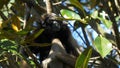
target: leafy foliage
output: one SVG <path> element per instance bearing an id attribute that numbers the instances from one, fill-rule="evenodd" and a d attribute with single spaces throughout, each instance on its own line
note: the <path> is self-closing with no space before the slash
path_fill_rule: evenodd
<path id="1" fill-rule="evenodd" d="M 75 68 L 88 68 L 88 65 L 87 67 L 88 63 L 88 62 L 91 56 L 92 52 L 92 48 L 90 47 L 86 49 L 77 59 L 76 63 Z"/>
<path id="2" fill-rule="evenodd" d="M 91 68 L 97 68 L 95 67 L 100 68 L 108 67 L 109 68 L 114 68 L 115 64 L 116 66 L 120 64 L 118 57 L 120 57 L 119 53 L 120 45 L 120 33 L 119 29 L 120 25 L 120 4 L 119 6 L 120 1 L 118 0 L 85 0 L 85 3 L 81 0 L 69 0 L 65 1 L 59 0 L 54 0 L 51 4 L 55 7 L 52 7 L 54 13 L 60 16 L 54 20 L 63 20 L 69 23 L 69 25 L 73 27 L 74 28 L 76 33 L 79 35 L 80 39 L 83 42 L 79 42 L 81 46 L 80 47 L 82 48 L 80 56 L 75 56 L 73 57 L 77 58 L 76 65 L 73 61 L 74 66 L 77 68 L 87 68 L 87 66 Z M 46 46 L 49 44 L 41 44 L 33 43 L 34 39 L 38 37 L 44 30 L 45 29 L 41 29 L 37 31 L 33 31 L 41 27 L 39 24 L 43 23 L 43 16 L 45 12 L 46 14 L 46 3 L 41 0 L 0 0 L 0 67 L 7 68 L 11 67 L 16 68 L 18 68 L 25 65 L 22 62 L 26 62 L 25 63 L 26 66 L 31 67 L 41 67 L 38 65 L 40 65 L 39 61 L 36 56 L 34 57 L 33 53 L 29 52 L 29 49 L 27 50 L 27 44 L 33 44 L 36 46 Z M 31 56 L 32 56 L 31 59 L 27 58 L 19 52 L 21 48 L 26 49 Z M 29 37 L 28 35 L 30 31 L 32 33 Z M 99 63 L 96 64 L 97 60 Z M 36 26 L 34 27 L 33 25 L 38 25 Z M 76 31 L 79 30 L 80 32 Z M 72 22 L 70 21 L 73 20 Z"/>
<path id="3" fill-rule="evenodd" d="M 76 0 L 70 0 L 71 4 L 78 8 L 83 12 L 84 16 L 86 16 L 85 12 L 83 8 L 82 4 L 80 4 L 80 2 Z"/>
<path id="4" fill-rule="evenodd" d="M 91 15 L 92 18 L 97 19 L 98 19 L 103 22 L 103 23 L 107 28 L 111 28 L 112 24 L 112 22 L 111 21 L 106 19 L 107 16 L 108 18 L 108 16 L 104 11 L 100 13 L 99 12 L 100 16 L 98 16 L 98 11 L 94 11 Z"/>
<path id="5" fill-rule="evenodd" d="M 81 19 L 79 15 L 74 12 L 64 9 L 62 9 L 61 11 L 61 15 L 62 14 L 64 18 L 68 19 L 72 19 L 77 20 Z"/>
<path id="6" fill-rule="evenodd" d="M 1 52 L 0 50 L 1 56 L 5 51 L 8 52 L 12 52 L 13 54 L 17 54 L 18 50 L 18 46 L 16 45 L 14 41 L 11 41 L 7 39 L 4 39 L 0 41 L 0 46 L 1 44 L 0 48 Z"/>
<path id="7" fill-rule="evenodd" d="M 96 49 L 100 54 L 103 58 L 112 50 L 112 44 L 105 38 L 100 35 L 101 36 L 99 36 L 95 39 L 94 44 Z"/>

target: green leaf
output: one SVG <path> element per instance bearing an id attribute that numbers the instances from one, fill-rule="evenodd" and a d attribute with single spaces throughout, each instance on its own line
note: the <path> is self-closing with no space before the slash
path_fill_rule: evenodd
<path id="1" fill-rule="evenodd" d="M 98 10 L 94 11 L 91 15 L 92 18 L 94 19 L 98 18 L 98 11 L 96 11 Z"/>
<path id="2" fill-rule="evenodd" d="M 86 18 L 81 19 L 81 17 L 76 13 L 72 11 L 64 9 L 63 9 L 60 11 L 62 15 L 65 19 L 66 20 L 75 20 L 80 22 L 84 24 L 87 24 L 89 20 L 89 17 L 87 15 Z"/>
<path id="3" fill-rule="evenodd" d="M 16 33 L 19 35 L 24 35 L 28 34 L 29 31 L 27 30 L 23 30 Z"/>
<path id="4" fill-rule="evenodd" d="M 112 22 L 111 21 L 106 19 L 106 17 L 108 17 L 107 13 L 104 12 L 106 11 L 103 11 L 100 13 L 100 17 L 97 18 L 102 21 L 104 25 L 108 28 L 112 27 Z"/>
<path id="5" fill-rule="evenodd" d="M 90 56 L 91 58 L 92 51 L 92 47 L 90 47 L 86 49 L 77 59 L 75 66 L 75 68 L 88 68 L 87 65 L 88 67 L 88 63 Z"/>
<path id="6" fill-rule="evenodd" d="M 0 40 L 0 48 L 1 48 L 5 50 L 10 50 L 8 49 L 17 50 L 17 46 L 18 47 L 15 43 L 15 42 L 7 39 L 4 39 Z"/>
<path id="7" fill-rule="evenodd" d="M 120 20 L 120 16 L 118 16 L 114 19 L 117 21 L 119 21 Z"/>
<path id="8" fill-rule="evenodd" d="M 85 12 L 81 3 L 77 0 L 70 0 L 71 4 L 75 6 L 81 10 L 83 12 L 84 16 L 86 16 Z"/>
<path id="9" fill-rule="evenodd" d="M 76 13 L 72 11 L 64 9 L 63 9 L 60 11 L 63 17 L 67 19 L 73 19 L 77 20 L 81 19 L 79 15 Z"/>
<path id="10" fill-rule="evenodd" d="M 41 34 L 43 34 L 41 33 L 45 30 L 44 29 L 40 29 L 34 36 L 34 38 L 36 38 Z"/>
<path id="11" fill-rule="evenodd" d="M 108 15 L 103 11 L 104 12 L 100 13 L 101 16 L 99 18 L 98 13 L 98 11 L 97 10 L 95 11 L 91 14 L 91 17 L 94 19 L 98 19 L 103 22 L 104 25 L 108 28 L 112 27 L 112 22 L 111 21 L 106 19 L 106 18 L 104 17 Z"/>
<path id="12" fill-rule="evenodd" d="M 107 28 L 113 27 L 112 26 L 112 22 L 109 20 L 102 18 L 99 17 L 99 18 Z"/>
<path id="13" fill-rule="evenodd" d="M 112 49 L 112 44 L 105 38 L 100 35 L 101 36 L 99 36 L 95 39 L 94 44 L 95 47 L 98 52 L 102 57 L 103 59 L 108 53 L 109 55 L 109 53 Z"/>
<path id="14" fill-rule="evenodd" d="M 13 54 L 18 54 L 19 51 L 18 48 L 17 44 L 13 41 L 8 39 L 4 39 L 0 40 L 0 54 L 1 52 L 0 56 L 4 54 L 6 53 L 4 52 L 11 52 Z"/>

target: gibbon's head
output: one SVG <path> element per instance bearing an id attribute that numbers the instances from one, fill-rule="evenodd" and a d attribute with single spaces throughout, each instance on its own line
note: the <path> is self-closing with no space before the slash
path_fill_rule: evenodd
<path id="1" fill-rule="evenodd" d="M 49 30 L 54 32 L 59 31 L 67 26 L 67 25 L 64 21 L 58 20 L 57 21 L 58 16 L 56 14 L 52 13 L 50 14 L 46 14 L 42 16 L 44 17 L 42 17 L 44 21 L 43 20 L 42 27 L 45 28 L 47 30 Z"/>

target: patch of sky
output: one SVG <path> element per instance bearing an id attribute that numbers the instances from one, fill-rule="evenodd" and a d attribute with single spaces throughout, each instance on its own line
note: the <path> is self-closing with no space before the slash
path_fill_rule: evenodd
<path id="1" fill-rule="evenodd" d="M 80 2 L 85 3 L 88 1 L 86 0 L 79 0 Z"/>
<path id="2" fill-rule="evenodd" d="M 96 33 L 97 32 L 93 30 L 89 24 L 86 28 L 89 33 L 91 33 L 92 39 L 95 40 L 95 38 L 99 35 Z"/>
<path id="3" fill-rule="evenodd" d="M 93 10 L 88 9 L 88 7 L 87 6 L 83 6 L 83 7 L 88 14 L 90 14 Z"/>
<path id="4" fill-rule="evenodd" d="M 118 29 L 120 33 L 120 19 L 118 22 Z"/>
<path id="5" fill-rule="evenodd" d="M 76 29 L 76 31 L 74 31 L 73 27 L 70 26 L 70 25 L 68 25 L 70 27 L 70 29 L 74 38 L 76 39 L 79 45 L 83 46 L 83 47 L 86 47 L 86 45 L 84 41 L 86 40 L 84 39 L 83 33 L 82 33 L 82 29 L 80 27 L 78 29 Z M 96 31 L 95 31 L 91 28 L 91 26 L 89 25 L 88 26 L 87 25 L 85 29 L 87 33 L 86 34 L 87 34 L 87 37 L 88 37 L 89 41 L 90 42 L 90 45 L 93 45 L 93 43 L 92 42 L 95 40 L 95 38 L 99 35 L 96 33 Z M 100 25 L 105 31 L 110 34 L 111 33 L 111 30 L 105 27 L 105 25 L 104 24 L 100 24 Z M 69 21 L 72 26 L 74 25 L 74 22 L 73 21 Z M 79 36 L 78 33 L 81 35 Z M 76 31 L 78 31 L 76 32 Z M 79 32 L 77 33 L 77 32 Z M 80 37 L 80 36 L 82 36 Z M 119 28 L 120 29 L 120 28 Z M 82 37 L 82 38 L 81 38 Z"/>
<path id="6" fill-rule="evenodd" d="M 117 67 L 120 68 L 120 65 Z"/>
<path id="7" fill-rule="evenodd" d="M 69 27 L 73 37 L 76 39 L 77 42 L 80 46 L 86 47 L 84 40 L 85 40 L 82 33 L 82 31 L 81 28 L 78 28 L 76 31 L 74 31 L 74 23 L 75 21 L 69 21 L 68 27 Z M 78 35 L 79 32 L 79 35 Z M 76 32 L 77 31 L 77 32 Z M 79 36 L 80 35 L 80 36 Z"/>
<path id="8" fill-rule="evenodd" d="M 110 34 L 111 33 L 111 29 L 108 29 L 104 24 L 100 24 L 100 25 L 106 32 Z"/>
<path id="9" fill-rule="evenodd" d="M 90 43 L 90 45 L 93 45 L 93 42 L 98 35 L 91 27 L 89 24 L 87 27 L 86 25 L 86 32 L 88 39 Z"/>
<path id="10" fill-rule="evenodd" d="M 86 47 L 86 43 L 83 35 L 82 30 L 81 28 L 78 28 L 76 31 L 73 32 L 73 35 L 74 37 L 77 41 L 79 45 L 83 46 L 83 47 Z M 79 33 L 79 35 L 78 34 Z M 81 35 L 79 36 L 79 35 Z M 77 31 L 77 32 L 76 31 Z M 78 33 L 77 33 L 78 32 Z M 81 37 L 80 37 L 81 36 Z"/>
<path id="11" fill-rule="evenodd" d="M 120 33 L 120 25 L 118 29 L 119 31 Z"/>
<path id="12" fill-rule="evenodd" d="M 76 21 L 68 21 L 70 22 L 68 26 L 70 27 L 71 32 L 73 36 L 77 41 L 80 46 L 86 47 L 86 43 L 84 37 L 81 27 L 79 27 L 78 30 L 77 28 L 75 32 L 73 26 L 74 26 L 74 22 Z M 86 33 L 88 38 L 88 39 L 90 43 L 91 46 L 93 41 L 98 35 L 89 25 L 84 29 L 88 32 Z M 79 32 L 79 36 L 78 34 Z M 90 36 L 91 34 L 91 38 Z M 80 38 L 80 36 L 81 36 L 81 37 Z"/>

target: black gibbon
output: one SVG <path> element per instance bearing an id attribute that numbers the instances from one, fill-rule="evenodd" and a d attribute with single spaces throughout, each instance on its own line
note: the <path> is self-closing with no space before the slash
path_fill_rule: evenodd
<path id="1" fill-rule="evenodd" d="M 69 28 L 63 21 L 59 20 L 54 20 L 53 17 L 57 15 L 54 14 L 50 14 L 52 15 L 45 15 L 44 22 L 41 23 L 41 26 L 36 30 L 42 29 L 40 28 L 44 28 L 44 30 L 41 35 L 37 37 L 34 41 L 36 43 L 51 43 L 54 38 L 58 38 L 62 43 L 65 49 L 68 54 L 73 54 L 74 56 L 78 56 L 79 54 L 79 47 L 78 45 L 72 36 Z M 51 46 L 47 46 L 41 47 L 37 46 L 39 47 L 35 46 L 29 46 L 29 47 L 32 53 L 33 52 L 34 54 L 38 54 L 39 52 L 40 56 L 39 54 L 40 60 L 41 61 L 42 61 L 46 58 L 48 57 L 50 49 L 51 49 Z"/>

